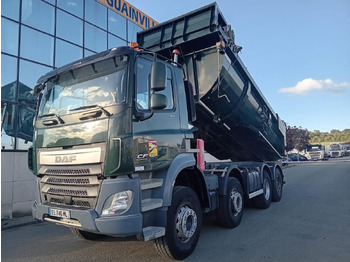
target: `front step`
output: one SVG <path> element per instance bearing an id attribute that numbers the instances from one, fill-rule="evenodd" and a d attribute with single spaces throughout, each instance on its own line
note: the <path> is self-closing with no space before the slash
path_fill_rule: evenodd
<path id="1" fill-rule="evenodd" d="M 165 228 L 163 227 L 157 227 L 152 226 L 144 228 L 143 229 L 143 235 L 144 241 L 147 241 L 155 239 L 165 235 Z"/>
<path id="2" fill-rule="evenodd" d="M 154 188 L 161 187 L 163 183 L 163 179 L 156 179 L 152 178 L 154 179 L 145 179 L 141 180 L 141 190 L 145 190 Z"/>
<path id="3" fill-rule="evenodd" d="M 141 209 L 143 213 L 144 212 L 158 208 L 162 207 L 163 201 L 162 199 L 153 198 L 149 198 L 147 199 L 143 199 L 142 201 L 142 205 Z"/>

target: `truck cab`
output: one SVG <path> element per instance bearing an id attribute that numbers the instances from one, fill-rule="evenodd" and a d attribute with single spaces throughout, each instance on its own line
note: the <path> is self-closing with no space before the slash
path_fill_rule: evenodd
<path id="1" fill-rule="evenodd" d="M 69 223 L 74 225 L 76 216 L 82 216 L 86 219 L 79 219 L 80 226 L 86 230 L 97 231 L 102 234 L 117 235 L 141 234 L 143 226 L 140 210 L 161 207 L 164 201 L 171 201 L 162 195 L 168 192 L 157 192 L 158 198 L 148 196 L 139 201 L 131 201 L 140 197 L 139 179 L 144 179 L 149 185 L 163 183 L 162 179 L 155 178 L 158 171 L 169 169 L 171 165 L 179 167 L 188 165 L 190 161 L 179 160 L 186 156 L 185 140 L 194 137 L 189 127 L 183 78 L 181 69 L 171 63 L 167 63 L 146 52 L 126 47 L 109 50 L 98 56 L 89 58 L 56 70 L 40 78 L 36 90 L 43 91 L 35 122 L 35 138 L 33 147 L 30 151 L 30 167 L 39 178 L 40 202 L 35 205 L 33 210 L 35 218 L 51 220 L 57 216 L 66 220 L 58 219 L 56 223 Z M 110 215 L 124 213 L 125 220 L 120 216 L 113 219 Z M 130 189 L 120 191 L 124 181 Z M 62 212 L 61 208 L 67 208 L 71 211 Z M 172 183 L 172 178 L 168 177 L 167 183 Z M 142 172 L 142 178 L 134 172 Z M 82 186 L 78 191 L 74 188 L 78 185 Z M 113 201 L 121 202 L 112 206 Z M 91 220 L 98 218 L 96 224 Z M 119 186 L 114 186 L 117 181 Z"/>

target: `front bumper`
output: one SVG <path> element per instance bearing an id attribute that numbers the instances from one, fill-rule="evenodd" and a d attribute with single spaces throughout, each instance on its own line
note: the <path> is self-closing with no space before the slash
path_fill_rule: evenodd
<path id="1" fill-rule="evenodd" d="M 82 230 L 106 235 L 119 236 L 125 236 L 134 235 L 142 233 L 142 217 L 140 203 L 140 184 L 138 179 L 121 178 L 121 179 L 106 180 L 102 182 L 101 188 L 97 204 L 95 209 L 89 209 L 85 210 L 79 209 L 72 209 L 65 207 L 51 207 L 54 208 L 70 211 L 70 219 L 66 219 L 50 216 L 49 210 L 51 206 L 41 203 L 37 204 L 35 203 L 32 207 L 32 214 L 35 219 L 53 222 L 60 225 L 77 228 Z M 132 190 L 134 195 L 133 202 L 130 208 L 126 213 L 119 215 L 111 215 L 101 216 L 104 203 L 108 197 L 118 192 L 124 191 L 125 190 Z"/>

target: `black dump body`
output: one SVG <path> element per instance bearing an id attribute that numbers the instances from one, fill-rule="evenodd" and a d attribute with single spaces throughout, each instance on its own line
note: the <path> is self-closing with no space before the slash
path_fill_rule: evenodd
<path id="1" fill-rule="evenodd" d="M 173 49 L 178 49 L 180 53 L 179 62 L 185 69 L 185 80 L 189 81 L 189 86 L 193 88 L 196 112 L 196 120 L 192 124 L 199 129 L 195 133 L 196 138 L 204 138 L 206 151 L 219 159 L 230 159 L 234 161 L 274 161 L 284 154 L 285 146 L 285 125 L 271 107 L 246 69 L 238 54 L 241 48 L 234 43 L 234 34 L 219 10 L 217 4 L 213 3 L 202 8 L 160 24 L 153 28 L 137 33 L 138 44 L 144 48 L 155 52 L 171 60 Z"/>

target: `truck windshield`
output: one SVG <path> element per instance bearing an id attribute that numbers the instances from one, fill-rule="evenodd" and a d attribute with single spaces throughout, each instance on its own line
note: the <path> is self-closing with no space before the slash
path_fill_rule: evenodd
<path id="1" fill-rule="evenodd" d="M 322 146 L 320 145 L 311 145 L 313 146 L 309 146 L 307 149 L 307 151 L 315 151 L 322 150 Z"/>
<path id="2" fill-rule="evenodd" d="M 330 145 L 330 149 L 333 150 L 340 150 L 340 145 L 336 144 L 332 144 L 334 145 Z"/>
<path id="3" fill-rule="evenodd" d="M 127 74 L 127 65 L 128 56 L 121 56 L 94 63 L 74 70 L 70 70 L 59 75 L 47 82 L 40 105 L 38 115 L 42 117 L 53 114 L 58 115 L 64 115 L 88 108 L 92 106 L 102 107 L 119 104 L 126 103 L 126 96 L 127 90 L 126 86 Z"/>

